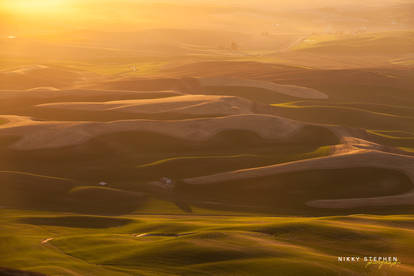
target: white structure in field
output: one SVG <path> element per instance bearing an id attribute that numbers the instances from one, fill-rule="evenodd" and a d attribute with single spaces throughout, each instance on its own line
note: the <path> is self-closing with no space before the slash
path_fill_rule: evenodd
<path id="1" fill-rule="evenodd" d="M 163 177 L 159 180 L 161 180 L 161 182 L 167 185 L 171 185 L 173 183 L 172 179 L 171 179 L 167 177 Z"/>

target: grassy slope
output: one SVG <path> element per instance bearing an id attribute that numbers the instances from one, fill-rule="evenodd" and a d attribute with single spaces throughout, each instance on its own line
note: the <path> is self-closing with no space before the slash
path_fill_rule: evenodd
<path id="1" fill-rule="evenodd" d="M 412 86 L 412 69 L 396 69 L 368 68 L 359 70 L 313 70 L 285 75 L 283 82 L 295 82 L 301 85 L 317 89 L 329 95 L 328 99 L 323 101 L 313 100 L 300 101 L 294 100 L 282 102 L 278 101 L 274 103 L 274 112 L 290 118 L 311 122 L 316 122 L 360 128 L 383 133 L 378 137 L 370 137 L 375 141 L 396 147 L 412 147 L 413 143 L 411 138 L 401 132 L 413 132 L 414 116 L 413 101 L 410 90 Z M 384 137 L 385 132 L 400 132 L 394 137 Z"/>
<path id="2" fill-rule="evenodd" d="M 213 217 L 196 215 L 219 214 L 224 212 L 193 208 L 195 215 L 181 217 L 182 211 L 169 201 L 146 201 L 136 212 L 174 213 L 176 216 L 134 216 L 110 218 L 92 217 L 82 218 L 78 216 L 69 219 L 67 214 L 1 210 L 0 251 L 0 265 L 43 272 L 50 274 L 69 275 L 73 272 L 82 274 L 111 275 L 174 275 L 278 275 L 335 275 L 339 273 L 375 271 L 376 267 L 365 268 L 361 265 L 343 265 L 336 262 L 337 255 L 395 255 L 400 257 L 405 265 L 413 266 L 414 262 L 412 252 L 414 241 L 412 233 L 414 219 L 410 216 L 377 217 L 365 215 L 345 217 L 311 218 L 287 217 L 283 218 L 243 217 L 229 210 L 230 217 Z M 116 188 L 129 188 L 140 189 L 136 179 L 152 180 L 162 176 L 184 177 L 300 159 L 306 156 L 326 155 L 328 148 L 321 148 L 325 143 L 310 144 L 303 147 L 292 145 L 280 147 L 246 138 L 241 139 L 238 133 L 225 143 L 213 143 L 214 147 L 196 148 L 175 140 L 140 133 L 118 137 L 102 137 L 83 147 L 41 152 L 32 151 L 19 153 L 2 149 L 0 163 L 3 169 L 15 170 L 80 179 L 84 187 L 80 189 L 71 185 L 65 186 L 64 193 L 73 193 L 83 202 L 92 201 L 92 209 L 108 205 L 103 213 L 109 214 L 118 203 L 99 200 L 94 206 L 93 199 L 109 193 L 109 198 L 127 202 L 138 201 L 136 197 Z M 316 104 L 329 107 L 323 109 L 302 107 L 281 113 L 293 118 L 298 117 L 314 122 L 329 118 L 328 122 L 389 131 L 390 126 L 409 132 L 410 124 L 403 117 L 410 116 L 411 111 L 403 107 L 411 105 L 407 88 L 359 83 L 361 76 L 339 83 L 334 83 L 342 77 L 341 73 L 332 78 L 332 73 L 318 72 L 326 79 L 331 79 L 331 83 L 303 78 L 301 85 L 317 88 L 330 95 L 330 100 Z M 354 195 L 364 193 L 385 193 L 384 187 L 378 187 L 375 178 L 390 177 L 395 179 L 396 175 L 369 171 L 357 174 L 347 172 L 339 177 L 342 194 Z M 293 100 L 267 92 L 241 88 L 212 88 L 212 93 L 241 95 L 263 103 L 287 102 Z M 27 181 L 23 179 L 13 180 L 13 183 L 37 183 L 36 191 L 25 185 L 17 190 L 28 194 L 40 191 L 46 195 L 53 193 L 59 204 L 66 197 L 55 191 L 57 183 L 44 179 L 32 178 Z M 105 115 L 57 113 L 42 114 L 32 110 L 32 114 L 40 118 L 105 120 L 118 117 L 114 113 Z M 295 176 L 286 182 L 296 188 L 284 199 L 299 198 L 307 200 L 297 182 L 309 181 L 309 174 Z M 258 160 L 254 158 L 187 159 L 192 156 L 231 155 L 245 154 L 247 149 L 252 150 L 246 154 L 266 156 Z M 336 183 L 338 177 L 325 176 L 322 184 L 318 183 L 322 174 L 318 173 L 307 189 L 314 191 L 316 186 Z M 179 237 L 157 236 L 136 238 L 133 234 L 141 233 L 191 234 Z M 259 197 L 271 203 L 275 201 L 275 190 L 262 189 Z M 173 161 L 142 168 L 135 166 L 177 156 Z M 109 181 L 112 187 L 108 189 L 88 186 L 102 180 Z M 404 268 L 385 268 L 392 275 L 403 275 Z M 389 104 L 397 107 L 365 106 L 370 101 L 379 104 Z M 338 103 L 346 101 L 358 102 L 354 105 L 337 107 Z M 237 203 L 251 203 L 235 193 Z M 296 82 L 287 75 L 280 77 L 290 84 Z M 56 239 L 42 246 L 41 241 L 52 237 Z M 279 179 L 266 179 L 263 185 L 273 183 Z M 332 197 L 332 188 L 327 186 L 326 194 Z M 258 193 L 251 192 L 251 199 L 256 200 Z M 402 191 L 404 184 L 391 192 Z M 121 214 L 132 210 L 121 208 Z M 217 194 L 223 194 L 222 189 L 216 189 Z M 43 218 L 52 215 L 60 218 Z M 245 141 L 239 144 L 234 141 Z"/>
<path id="3" fill-rule="evenodd" d="M 398 148 L 403 150 L 407 152 L 413 152 L 412 148 L 414 147 L 414 138 L 412 133 L 410 132 L 393 131 L 375 130 L 368 130 L 368 134 L 370 135 L 370 139 L 371 139 L 380 143 Z"/>
<path id="4" fill-rule="evenodd" d="M 212 184 L 195 186 L 182 184 L 179 190 L 182 198 L 193 204 L 215 209 L 252 211 L 270 213 L 281 215 L 285 214 L 304 215 L 330 215 L 342 213 L 369 212 L 376 213 L 387 212 L 392 213 L 396 211 L 410 213 L 414 209 L 402 206 L 398 208 L 370 208 L 346 210 L 326 210 L 307 207 L 305 203 L 311 200 L 318 199 L 359 198 L 380 196 L 404 193 L 412 189 L 411 181 L 403 174 L 397 171 L 372 168 L 351 168 L 347 169 L 310 170 L 242 180 L 221 182 Z"/>
<path id="5" fill-rule="evenodd" d="M 350 105 L 341 105 L 325 103 L 324 105 L 310 104 L 307 105 L 303 103 L 299 104 L 293 103 L 285 103 L 283 104 L 274 104 L 275 111 L 287 117 L 305 121 L 340 125 L 344 126 L 378 130 L 414 131 L 414 110 L 410 111 L 410 115 L 399 115 L 397 110 L 394 115 L 392 112 L 386 113 L 359 107 Z"/>
<path id="6" fill-rule="evenodd" d="M 0 149 L 3 158 L 0 162 L 1 168 L 8 170 L 36 172 L 47 176 L 51 172 L 57 175 L 93 183 L 100 181 L 118 182 L 125 182 L 128 178 L 134 182 L 149 180 L 163 176 L 161 173 L 171 174 L 175 177 L 186 177 L 203 173 L 179 168 L 177 163 L 190 162 L 195 165 L 203 166 L 203 162 L 208 162 L 212 160 L 179 160 L 162 164 L 166 168 L 155 175 L 152 167 L 136 168 L 140 165 L 172 157 L 226 155 L 250 154 L 242 158 L 218 158 L 211 163 L 210 171 L 224 171 L 231 168 L 244 168 L 257 165 L 268 164 L 297 159 L 316 150 L 321 146 L 337 143 L 333 135 L 323 129 L 311 128 L 297 134 L 297 138 L 282 144 L 277 141 L 265 140 L 250 132 L 238 131 L 228 131 L 217 135 L 206 142 L 201 143 L 188 141 L 148 132 L 128 132 L 102 136 L 81 145 L 59 149 L 48 150 L 16 151 L 7 149 L 7 145 L 11 141 L 4 141 Z M 314 155 L 325 155 L 324 151 L 317 151 Z M 263 160 L 259 160 L 254 155 L 266 156 Z M 176 172 L 177 168 L 182 172 Z"/>
<path id="7" fill-rule="evenodd" d="M 142 194 L 102 187 L 94 186 L 95 187 L 81 186 L 82 183 L 68 179 L 22 172 L 0 171 L 0 180 L 2 184 L 0 187 L 0 206 L 7 206 L 15 208 L 49 210 L 70 211 L 84 213 L 115 214 L 131 212 L 135 210 L 144 202 L 145 198 Z"/>
<path id="8" fill-rule="evenodd" d="M 221 155 L 201 156 L 190 156 L 172 157 L 155 161 L 153 162 L 140 165 L 137 167 L 140 168 L 151 167 L 164 164 L 170 162 L 174 161 L 187 160 L 211 159 L 224 159 L 233 158 L 254 157 L 258 157 L 257 155 L 249 154 L 240 154 L 236 155 Z"/>
<path id="9" fill-rule="evenodd" d="M 265 140 L 249 132 L 231 131 L 222 133 L 203 143 L 191 142 L 152 133 L 138 132 L 129 132 L 99 137 L 87 143 L 78 146 L 49 150 L 17 151 L 6 148 L 12 138 L 4 140 L 0 149 L 2 157 L 0 161 L 0 176 L 6 184 L 1 186 L 0 205 L 22 208 L 34 208 L 44 210 L 72 211 L 85 213 L 114 214 L 128 213 L 141 209 L 147 198 L 139 192 L 147 192 L 146 183 L 167 176 L 176 180 L 230 170 L 247 168 L 327 155 L 330 151 L 330 146 L 324 146 L 336 142 L 332 135 L 322 129 L 310 128 L 298 134 L 297 139 L 281 144 L 275 141 Z M 96 186 L 101 181 L 109 182 L 109 188 Z M 162 160 L 155 164 L 141 166 L 145 164 L 151 164 L 155 160 Z M 60 177 L 48 177 L 51 173 Z"/>
<path id="10" fill-rule="evenodd" d="M 213 162 L 219 162 L 222 160 L 232 159 L 249 158 L 259 158 L 262 160 L 270 159 L 276 156 L 269 154 L 263 153 L 262 155 L 250 154 L 224 155 L 187 156 L 172 157 L 155 161 L 137 166 L 138 168 L 155 167 L 159 168 L 159 167 L 167 164 L 168 163 L 180 163 L 175 166 L 181 165 L 185 166 L 190 164 L 195 165 L 199 161 L 205 164 L 209 159 Z M 290 157 L 292 162 L 294 160 L 299 160 L 317 157 L 326 156 L 331 152 L 331 146 L 323 146 L 318 148 L 313 151 L 305 153 L 292 154 Z M 183 164 L 182 161 L 188 161 Z M 285 162 L 287 162 L 288 158 Z M 285 157 L 289 158 L 288 156 Z"/>
<path id="11" fill-rule="evenodd" d="M 404 150 L 405 151 L 410 153 L 414 153 L 414 148 L 401 147 L 400 149 Z"/>
<path id="12" fill-rule="evenodd" d="M 219 86 L 218 86 L 211 86 L 205 87 L 200 89 L 200 93 L 205 94 L 221 95 L 225 95 L 241 97 L 260 103 L 265 103 L 265 104 L 269 103 L 282 102 L 289 101 L 297 99 L 297 98 L 285 95 L 269 90 L 260 88 L 244 87 Z"/>
<path id="13" fill-rule="evenodd" d="M 14 211 L 0 208 L 0 265 L 61 275 L 85 274 L 102 275 L 235 275 L 337 275 L 339 271 L 346 275 L 352 271 L 358 273 L 369 271 L 375 274 L 377 267 L 337 264 L 337 255 L 397 255 L 412 269 L 414 240 L 413 234 L 414 220 L 413 216 L 377 216 L 363 215 L 343 217 L 311 218 L 289 217 L 280 218 L 258 217 L 245 217 L 233 212 L 231 217 L 189 216 L 176 216 L 182 213 L 173 203 L 153 200 L 145 203 L 137 212 L 176 213 L 174 216 L 79 217 L 64 213 L 41 213 L 34 211 Z M 239 136 L 215 147 L 195 148 L 175 140 L 140 133 L 126 137 L 106 137 L 95 140 L 83 147 L 39 152 L 33 151 L 20 153 L 5 150 L 2 144 L 0 165 L 5 169 L 71 177 L 82 180 L 82 189 L 63 181 L 63 193 L 59 187 L 60 181 L 34 176 L 10 176 L 1 183 L 18 183 L 16 191 L 29 195 L 39 192 L 46 196 L 41 198 L 48 205 L 51 198 L 61 204 L 67 192 L 93 204 L 93 199 L 106 195 L 113 200 L 129 202 L 137 201 L 136 196 L 117 189 L 136 187 L 137 179 L 151 180 L 166 175 L 180 177 L 287 161 L 326 154 L 328 148 L 317 148 L 325 143 L 310 144 L 302 147 L 292 145 L 279 147 L 270 144 L 262 147 L 243 138 L 244 143 L 237 144 Z M 337 103 L 341 101 L 385 103 L 400 106 L 412 106 L 409 89 L 387 82 L 384 86 L 377 77 L 372 79 L 356 70 L 349 72 L 329 72 L 309 70 L 302 75 L 276 74 L 271 70 L 267 76 L 283 83 L 293 83 L 320 89 L 331 97 L 326 103 L 333 106 L 323 110 L 302 108 L 285 112 L 288 117 L 298 116 L 312 122 L 328 118 L 334 123 L 354 124 L 363 116 L 362 126 L 387 131 L 390 126 L 400 126 L 400 116 L 411 116 L 401 109 L 383 110 L 376 107 L 369 112 L 341 107 L 344 112 L 334 118 Z M 371 193 L 371 187 L 379 194 L 384 192 L 384 187 L 377 187 L 375 178 L 390 177 L 394 179 L 397 175 L 374 171 L 355 173 L 348 172 L 339 176 L 342 193 Z M 85 118 L 96 120 L 122 119 L 121 115 L 63 112 L 50 113 L 24 107 L 17 111 L 9 102 L 2 105 L 13 113 L 32 115 L 42 119 L 81 120 Z M 212 93 L 239 95 L 264 103 L 288 102 L 293 99 L 258 90 L 235 87 L 229 88 L 211 88 Z M 244 152 L 247 147 L 253 155 L 267 155 L 260 162 L 254 158 L 206 159 L 186 159 L 187 156 L 236 155 Z M 302 191 L 297 182 L 305 183 L 309 178 L 309 173 L 287 179 L 295 188 L 287 199 L 300 197 L 304 200 Z M 307 188 L 335 183 L 339 177 L 324 176 L 324 183 L 319 184 L 321 173 L 316 173 Z M 173 157 L 178 156 L 177 160 L 138 170 L 137 165 Z M 189 234 L 181 237 L 163 236 L 133 237 L 140 233 Z M 381 269 L 389 275 L 404 275 L 404 267 L 390 269 L 386 266 Z M 144 82 L 131 87 L 144 90 L 150 88 L 155 90 L 159 88 L 153 83 Z M 112 189 L 86 186 L 102 180 L 109 181 Z M 374 118 L 369 117 L 373 112 L 397 114 L 398 122 L 380 114 Z M 222 211 L 201 210 L 193 208 L 195 214 L 222 214 Z M 105 205 L 112 211 L 117 202 L 97 201 L 99 208 Z M 99 66 L 95 71 L 113 73 L 123 68 L 103 68 Z M 264 75 L 256 70 L 243 73 L 245 77 Z M 265 199 L 274 202 L 274 194 L 265 189 Z M 181 84 L 167 82 L 166 88 L 182 88 Z M 34 81 L 34 85 L 53 85 L 54 83 Z M 56 238 L 45 245 L 40 243 L 46 238 Z M 215 74 L 220 74 L 217 64 L 212 64 Z M 279 179 L 266 179 L 263 184 L 273 183 Z M 394 79 L 394 72 L 390 77 L 381 75 L 380 79 Z M 359 109 L 367 108 L 358 104 L 351 107 Z M 158 68 L 148 68 L 148 72 L 158 71 Z M 406 130 L 408 123 L 403 123 L 401 129 Z M 366 186 L 364 180 L 375 180 Z M 147 140 L 154 144 L 149 150 Z M 325 192 L 332 196 L 330 187 Z M 243 70 L 250 66 L 240 65 Z M 36 188 L 29 187 L 36 182 Z M 257 194 L 251 193 L 253 200 Z"/>
<path id="14" fill-rule="evenodd" d="M 410 107 L 396 105 L 351 103 L 347 104 L 311 102 L 307 101 L 301 101 L 297 102 L 290 102 L 279 104 L 274 104 L 273 106 L 277 112 L 287 117 L 306 121 L 324 123 L 366 129 L 369 139 L 378 143 L 400 148 L 410 148 L 414 147 L 414 110 Z"/>
<path id="15" fill-rule="evenodd" d="M 60 88 L 69 87 L 74 84 L 80 79 L 80 74 L 66 69 L 59 66 L 51 66 L 51 67 L 40 69 L 38 69 L 20 74 L 21 73 L 8 73 L 0 72 L 0 90 L 15 89 L 28 89 L 38 87 L 53 87 Z"/>
<path id="16" fill-rule="evenodd" d="M 32 207 L 53 208 L 56 206 L 62 205 L 62 199 L 67 191 L 75 185 L 72 181 L 64 178 L 59 178 L 34 174 L 17 172 L 4 171 L 0 171 L 0 180 L 2 184 L 0 187 L 0 199 L 1 205 L 20 207 L 25 208 Z"/>
<path id="17" fill-rule="evenodd" d="M 289 217 L 201 216 L 129 216 L 124 218 L 98 217 L 72 217 L 43 213 L 2 210 L 1 222 L 4 226 L 0 231 L 0 266 L 37 271 L 54 275 L 69 275 L 73 273 L 99 275 L 290 275 L 349 275 L 356 273 L 374 272 L 379 268 L 375 265 L 367 267 L 362 264 L 339 264 L 335 258 L 342 255 L 359 256 L 398 256 L 405 265 L 391 268 L 386 265 L 381 269 L 392 275 L 409 275 L 406 269 L 413 269 L 414 257 L 410 248 L 414 243 L 413 229 L 414 221 L 413 216 L 377 216 L 361 215 L 342 217 L 331 217 L 311 218 Z M 74 225 L 61 224 L 69 220 Z M 49 238 L 54 239 L 42 244 L 42 241 Z M 149 235 L 135 236 L 142 233 L 153 234 Z"/>
<path id="18" fill-rule="evenodd" d="M 134 114 L 112 111 L 103 111 L 99 112 L 93 111 L 78 111 L 42 108 L 35 106 L 40 104 L 62 102 L 69 102 L 110 101 L 119 100 L 161 98 L 166 97 L 177 96 L 176 92 L 138 92 L 140 93 L 116 91 L 111 92 L 105 91 L 91 91 L 85 90 L 80 94 L 75 91 L 77 95 L 70 95 L 70 91 L 56 92 L 44 97 L 39 97 L 27 95 L 23 96 L 5 97 L 0 97 L 0 110 L 2 110 L 2 114 L 9 114 L 33 117 L 38 120 L 67 121 L 111 121 L 118 120 L 147 118 L 156 119 L 174 119 L 171 114 L 149 115 Z M 176 119 L 191 117 L 183 115 L 179 118 L 176 114 Z"/>
<path id="19" fill-rule="evenodd" d="M 392 32 L 376 33 L 341 36 L 335 35 L 312 35 L 305 40 L 299 45 L 297 45 L 295 50 L 300 51 L 304 51 L 312 53 L 342 55 L 357 55 L 362 53 L 376 55 L 393 55 L 410 53 L 412 50 L 412 44 L 414 41 L 414 32 Z"/>

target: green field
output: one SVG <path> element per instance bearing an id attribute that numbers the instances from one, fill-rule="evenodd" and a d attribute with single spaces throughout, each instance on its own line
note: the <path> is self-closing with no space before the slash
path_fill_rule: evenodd
<path id="1" fill-rule="evenodd" d="M 234 215 L 230 216 L 170 215 L 132 215 L 124 217 L 97 217 L 10 210 L 0 210 L 2 227 L 0 231 L 0 265 L 57 275 L 174 275 L 339 275 L 346 275 L 381 272 L 390 275 L 410 275 L 408 268 L 414 265 L 409 245 L 414 244 L 414 238 L 412 231 L 414 220 L 413 216 L 384 216 L 362 215 L 306 218 L 296 217 L 271 217 Z M 397 267 L 359 264 L 340 264 L 336 258 L 345 254 L 352 256 L 392 256 L 397 255 L 404 264 Z"/>
<path id="2" fill-rule="evenodd" d="M 413 53 L 414 37 L 413 4 L 408 0 L 367 1 L 331 0 L 309 1 L 196 1 L 192 0 L 130 1 L 6 1 L 0 8 L 0 57 L 0 116 L 15 115 L 14 124 L 0 118 L 0 276 L 407 276 L 414 275 L 414 73 Z M 338 257 L 393 257 L 398 259 L 389 262 L 373 261 L 341 262 Z"/>
<path id="3" fill-rule="evenodd" d="M 353 209 L 328 209 L 309 207 L 307 202 L 316 200 L 373 197 L 404 194 L 412 190 L 412 184 L 408 176 L 397 170 L 369 167 L 306 170 L 198 186 L 186 185 L 184 179 L 328 156 L 341 141 L 324 125 L 308 125 L 287 141 L 265 139 L 250 131 L 226 130 L 201 143 L 145 131 L 127 132 L 98 136 L 82 144 L 62 148 L 19 151 L 10 147 L 19 137 L 0 136 L 0 224 L 0 267 L 34 271 L 50 275 L 238 275 L 378 275 L 411 275 L 414 270 L 414 260 L 412 255 L 414 219 L 411 215 L 414 210 L 411 205 L 372 207 Z M 406 89 L 397 89 L 391 98 L 388 88 L 379 88 L 377 102 L 366 103 L 369 96 L 364 86 L 333 89 L 331 84 L 308 84 L 331 96 L 326 100 L 299 100 L 264 90 L 242 87 L 208 87 L 196 93 L 233 95 L 246 98 L 258 103 L 255 111 L 313 123 L 336 125 L 352 132 L 356 128 L 364 129 L 368 140 L 400 148 L 409 154 L 413 147 L 412 140 L 414 111 L 403 98 Z M 21 101 L 10 99 L 0 103 L 6 113 L 31 116 L 38 120 L 76 120 L 107 121 L 128 119 L 183 120 L 199 116 L 163 114 L 155 115 L 123 114 L 111 111 L 106 112 L 51 110 L 34 107 L 45 102 L 84 101 L 166 97 L 174 96 L 175 92 L 144 92 L 138 95 L 118 91 L 103 95 L 58 96 L 45 99 L 33 97 Z M 402 264 L 386 265 L 359 263 L 338 263 L 337 256 L 398 256 Z M 147 184 L 163 177 L 172 178 L 177 185 L 172 192 L 157 190 Z M 151 87 L 152 83 L 137 83 L 137 88 Z M 106 187 L 98 185 L 102 181 L 109 183 Z M 343 93 L 350 99 L 344 102 Z"/>

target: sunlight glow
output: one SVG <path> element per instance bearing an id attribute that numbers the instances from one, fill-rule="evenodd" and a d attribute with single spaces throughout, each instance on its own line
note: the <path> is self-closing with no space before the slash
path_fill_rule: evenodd
<path id="1" fill-rule="evenodd" d="M 5 7 L 10 10 L 17 13 L 35 14 L 38 13 L 51 13 L 64 10 L 65 6 L 69 3 L 67 0 L 6 0 L 4 3 Z"/>

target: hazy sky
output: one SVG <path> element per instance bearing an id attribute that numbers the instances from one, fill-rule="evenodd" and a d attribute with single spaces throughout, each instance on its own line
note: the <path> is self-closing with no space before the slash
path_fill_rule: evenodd
<path id="1" fill-rule="evenodd" d="M 155 1 L 143 0 L 0 0 L 0 31 L 4 32 L 27 33 L 38 33 L 61 30 L 72 30 L 81 29 L 129 31 L 152 28 L 193 28 L 212 29 L 219 28 L 242 32 L 265 30 L 269 26 L 273 24 L 280 24 L 286 28 L 302 29 L 326 27 L 328 23 L 341 22 L 347 20 L 365 23 L 374 25 L 376 20 L 388 20 L 391 24 L 392 18 L 388 18 L 387 11 L 391 14 L 403 4 L 413 2 L 408 0 L 315 0 L 311 1 L 303 0 L 278 1 L 272 0 L 245 0 L 241 1 L 231 0 L 222 1 L 214 0 L 159 0 Z M 401 12 L 408 11 L 407 6 L 401 6 Z"/>

